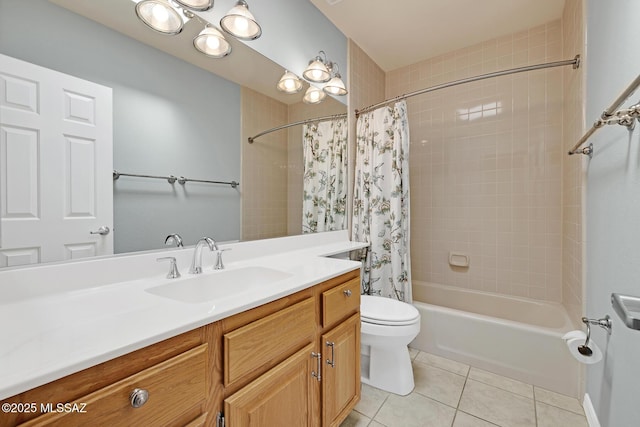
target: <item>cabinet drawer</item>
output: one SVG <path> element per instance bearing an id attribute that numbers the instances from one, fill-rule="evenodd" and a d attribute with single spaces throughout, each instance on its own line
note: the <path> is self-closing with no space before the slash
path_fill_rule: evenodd
<path id="1" fill-rule="evenodd" d="M 224 385 L 228 386 L 250 374 L 258 374 L 257 369 L 261 367 L 269 367 L 285 359 L 305 344 L 313 341 L 316 330 L 314 303 L 313 298 L 308 298 L 298 303 L 235 330 L 224 335 Z"/>
<path id="2" fill-rule="evenodd" d="M 113 425 L 169 425 L 182 414 L 202 402 L 206 399 L 206 373 L 207 343 L 186 352 L 76 400 L 74 408 L 83 409 L 84 413 L 73 412 L 61 413 L 51 412 L 27 422 L 22 426 L 59 426 L 63 427 Z M 149 399 L 142 406 L 135 408 L 131 405 L 130 394 L 135 388 L 147 390 Z"/>
<path id="3" fill-rule="evenodd" d="M 341 285 L 337 286 L 322 293 L 322 323 L 323 327 L 328 327 L 345 318 L 358 310 L 360 306 L 360 280 L 358 276 Z"/>

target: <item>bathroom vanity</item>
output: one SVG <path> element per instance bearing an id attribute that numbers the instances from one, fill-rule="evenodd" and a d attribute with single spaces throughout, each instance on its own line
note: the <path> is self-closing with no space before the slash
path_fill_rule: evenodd
<path id="1" fill-rule="evenodd" d="M 230 289 L 228 298 L 219 299 L 215 306 L 205 303 L 193 303 L 183 314 L 177 309 L 190 304 L 148 293 L 148 278 L 130 282 L 126 285 L 132 295 L 143 287 L 151 300 L 161 304 L 157 313 L 149 306 L 143 307 L 144 315 L 155 317 L 163 315 L 174 322 L 174 329 L 160 333 L 153 338 L 132 331 L 149 329 L 145 324 L 129 324 L 129 330 L 119 330 L 121 349 L 113 348 L 111 353 L 96 355 L 92 339 L 82 339 L 65 350 L 52 348 L 53 353 L 68 354 L 67 368 L 59 355 L 51 359 L 51 368 L 39 367 L 39 374 L 14 386 L 23 391 L 3 400 L 0 426 L 166 425 L 171 426 L 222 426 L 241 426 L 276 425 L 339 426 L 360 398 L 360 278 L 359 263 L 284 251 L 283 254 L 229 263 L 229 272 L 262 263 L 283 269 L 278 263 L 288 259 L 291 277 L 272 283 L 268 287 L 237 295 Z M 13 380 L 6 369 L 2 379 Z M 113 343 L 113 337 L 105 334 L 104 339 Z M 72 373 L 60 377 L 65 368 Z M 122 323 L 115 322 L 113 328 L 121 328 Z M 157 277 L 154 282 L 170 283 Z M 39 333 L 47 334 L 46 324 Z M 52 375 L 60 378 L 46 382 Z M 3 356 L 3 363 L 13 356 Z M 111 301 L 102 294 L 102 301 Z M 177 312 L 169 311 L 173 304 Z"/>

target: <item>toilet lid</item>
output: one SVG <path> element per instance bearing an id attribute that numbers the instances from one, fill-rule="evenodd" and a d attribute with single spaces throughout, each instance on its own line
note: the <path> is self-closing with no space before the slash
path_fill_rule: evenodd
<path id="1" fill-rule="evenodd" d="M 364 322 L 379 324 L 386 324 L 390 325 L 395 324 L 407 324 L 416 321 L 420 316 L 419 312 L 413 305 L 403 302 L 384 297 L 365 295 L 361 295 L 361 318 Z"/>

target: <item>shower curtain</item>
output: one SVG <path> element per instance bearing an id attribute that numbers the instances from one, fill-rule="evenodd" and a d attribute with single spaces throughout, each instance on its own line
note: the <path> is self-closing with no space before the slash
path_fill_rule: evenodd
<path id="1" fill-rule="evenodd" d="M 347 120 L 345 118 L 303 125 L 303 207 L 302 232 L 307 233 L 325 231 L 342 230 L 346 228 L 347 166 Z"/>
<path id="2" fill-rule="evenodd" d="M 352 234 L 352 240 L 371 243 L 363 268 L 363 293 L 391 298 L 412 303 L 409 248 L 409 131 L 406 102 L 401 101 L 392 106 L 386 106 L 362 115 L 358 118 L 356 138 L 357 143 Z"/>

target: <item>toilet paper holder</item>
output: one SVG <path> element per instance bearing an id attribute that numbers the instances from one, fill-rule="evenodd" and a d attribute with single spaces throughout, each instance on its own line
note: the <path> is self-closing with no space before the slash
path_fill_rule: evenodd
<path id="1" fill-rule="evenodd" d="M 589 346 L 591 330 L 590 326 L 593 325 L 599 326 L 607 331 L 609 335 L 611 332 L 611 327 L 612 323 L 609 315 L 607 315 L 603 318 L 599 319 L 590 319 L 586 317 L 582 317 L 582 322 L 586 325 L 587 329 L 585 342 L 582 346 L 578 347 L 578 351 L 582 354 L 586 356 L 590 356 L 592 352 Z"/>

